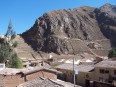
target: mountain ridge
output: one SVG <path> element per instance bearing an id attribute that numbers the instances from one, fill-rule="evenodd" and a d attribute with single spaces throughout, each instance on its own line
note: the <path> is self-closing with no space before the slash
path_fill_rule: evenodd
<path id="1" fill-rule="evenodd" d="M 27 31 L 22 34 L 22 36 L 28 44 L 30 44 L 36 51 L 40 51 L 49 52 L 47 53 L 53 52 L 59 54 L 77 54 L 81 52 L 86 52 L 91 53 L 91 50 L 110 50 L 111 48 L 116 46 L 115 44 L 116 42 L 115 40 L 116 36 L 116 24 L 115 26 L 116 20 L 115 15 L 115 11 L 110 11 L 112 12 L 108 13 L 107 12 L 106 6 L 110 6 L 105 4 L 105 5 L 99 8 L 94 8 L 86 6 L 75 9 L 61 10 L 49 11 L 51 12 L 46 13 L 35 21 L 35 24 Z M 103 43 L 105 44 L 100 43 L 102 42 L 97 42 L 97 40 L 105 40 Z M 114 5 L 111 5 L 113 10 L 115 7 Z M 110 44 L 109 42 L 110 40 Z"/>

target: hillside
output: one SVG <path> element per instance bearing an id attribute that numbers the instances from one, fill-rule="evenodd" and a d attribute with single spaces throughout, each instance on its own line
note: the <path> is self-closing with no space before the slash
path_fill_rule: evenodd
<path id="1" fill-rule="evenodd" d="M 75 9 L 61 10 L 57 10 L 46 13 L 42 16 L 40 17 L 36 20 L 34 25 L 28 30 L 22 34 L 22 36 L 28 44 L 32 46 L 34 50 L 46 52 L 48 53 L 53 52 L 57 54 L 76 54 L 85 52 L 90 53 L 97 55 L 106 56 L 108 52 L 112 47 L 116 47 L 116 40 L 115 42 L 116 36 L 116 6 L 114 5 L 108 4 L 106 4 L 99 8 L 94 8 L 86 6 Z"/>

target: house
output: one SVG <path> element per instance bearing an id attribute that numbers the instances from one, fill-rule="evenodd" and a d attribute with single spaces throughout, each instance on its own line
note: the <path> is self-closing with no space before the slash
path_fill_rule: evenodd
<path id="1" fill-rule="evenodd" d="M 75 86 L 73 84 L 62 81 L 59 80 L 59 81 L 49 79 L 41 78 L 36 78 L 36 79 L 23 83 L 17 86 L 18 87 L 73 87 Z M 77 84 L 75 87 L 80 87 L 82 86 L 77 86 Z"/>
<path id="2" fill-rule="evenodd" d="M 92 71 L 94 70 L 93 63 L 92 65 L 90 64 L 76 65 L 75 63 L 74 67 L 75 75 L 75 80 L 76 84 L 81 85 L 85 85 L 85 81 L 87 78 L 93 80 L 94 79 L 94 75 Z M 73 71 L 73 64 L 69 64 L 65 63 L 60 65 L 59 65 L 55 67 L 57 70 L 62 72 L 62 74 L 60 74 L 59 73 L 58 78 L 68 82 L 72 82 L 73 84 L 73 76 L 74 78 Z"/>
<path id="3" fill-rule="evenodd" d="M 35 68 L 31 70 L 27 70 L 17 73 L 18 76 L 20 74 L 22 78 L 23 76 L 25 81 L 29 81 L 38 77 L 47 78 L 55 80 L 57 79 L 57 74 L 62 73 L 54 69 L 51 69 L 46 67 L 40 66 L 42 67 L 33 67 Z"/>
<path id="4" fill-rule="evenodd" d="M 93 74 L 93 80 L 89 79 L 86 79 L 86 87 L 116 87 L 116 61 L 114 60 L 104 60 L 100 62 L 96 64 L 95 63 Z"/>
<path id="5" fill-rule="evenodd" d="M 95 67 L 95 80 L 98 81 L 108 83 L 116 83 L 116 61 L 114 60 L 106 60 L 102 61 L 96 64 Z"/>
<path id="6" fill-rule="evenodd" d="M 21 78 L 21 75 L 16 75 L 17 72 L 18 74 L 21 70 L 22 69 L 9 68 L 5 68 L 1 70 L 0 71 L 0 77 L 1 75 L 0 79 L 1 81 L 0 80 L 0 85 L 2 85 L 4 86 L 0 86 L 1 87 L 16 87 L 18 83 L 19 84 L 20 84 L 24 82 L 24 78 Z"/>
<path id="7" fill-rule="evenodd" d="M 39 77 L 46 78 L 54 80 L 58 79 L 57 78 L 57 74 L 61 72 L 58 71 L 53 69 L 50 69 L 50 68 L 46 66 L 46 68 L 43 67 L 45 66 L 41 67 L 37 67 L 24 69 L 20 69 L 6 68 L 0 71 L 0 75 L 2 75 L 2 77 L 3 77 L 1 82 L 0 85 L 4 85 L 6 87 L 15 87 L 20 84 L 25 82 L 28 81 L 35 79 Z"/>

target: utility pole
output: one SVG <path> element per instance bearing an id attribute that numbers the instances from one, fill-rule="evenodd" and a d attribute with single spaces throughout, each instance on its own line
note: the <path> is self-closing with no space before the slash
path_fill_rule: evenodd
<path id="1" fill-rule="evenodd" d="M 74 87 L 75 87 L 75 68 L 74 70 L 75 66 L 74 68 L 74 62 L 75 58 L 73 56 L 73 79 Z"/>
<path id="2" fill-rule="evenodd" d="M 75 63 L 74 65 L 75 58 L 73 56 L 73 81 L 74 87 L 75 87 Z M 72 44 L 71 45 L 71 41 L 70 44 L 73 50 L 73 54 L 75 55 L 75 51 Z"/>

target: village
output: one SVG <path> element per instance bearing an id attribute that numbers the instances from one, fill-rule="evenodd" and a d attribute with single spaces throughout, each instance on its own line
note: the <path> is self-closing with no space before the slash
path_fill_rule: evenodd
<path id="1" fill-rule="evenodd" d="M 0 66 L 0 83 L 1 87 L 47 87 L 56 87 L 54 86 L 61 87 L 115 87 L 116 85 L 115 80 L 116 82 L 116 63 L 115 58 L 108 58 L 107 56 L 103 56 L 93 55 L 92 53 L 82 52 L 80 54 L 70 55 L 61 55 L 59 56 L 53 53 L 50 53 L 46 54 L 41 52 L 40 51 L 38 56 L 37 52 L 35 57 L 34 53 L 32 56 L 31 52 L 32 53 L 31 47 L 26 43 L 25 42 L 20 35 L 17 35 L 15 39 L 18 43 L 18 45 L 15 49 L 18 55 L 21 59 L 23 63 L 23 69 L 11 68 L 6 67 L 5 63 L 1 63 Z M 1 35 L 1 39 L 5 37 Z M 27 53 L 28 51 L 28 55 Z"/>
<path id="2" fill-rule="evenodd" d="M 116 62 L 114 57 L 114 59 L 110 59 L 107 57 L 94 56 L 86 52 L 79 55 L 74 56 L 68 55 L 66 59 L 66 56 L 63 56 L 63 55 L 56 58 L 53 57 L 55 57 L 53 53 L 51 53 L 48 55 L 46 57 L 50 57 L 49 58 L 39 59 L 35 60 L 34 58 L 32 59 L 28 58 L 26 59 L 22 58 L 23 63 L 23 67 L 22 69 L 10 68 L 5 67 L 5 64 L 3 63 L 0 64 L 0 83 L 1 87 L 47 87 L 70 87 L 115 87 L 116 85 Z M 42 54 L 41 57 L 43 57 Z M 64 59 L 62 58 L 65 57 Z M 83 57 L 85 58 L 80 58 Z M 19 39 L 19 36 L 18 37 Z"/>
<path id="3" fill-rule="evenodd" d="M 116 87 L 116 0 L 101 0 L 103 1 L 98 0 L 94 1 L 94 0 L 61 0 L 1 0 L 0 5 L 1 14 L 0 15 L 0 75 L 0 87 Z M 10 19 L 8 26 L 6 25 Z"/>

